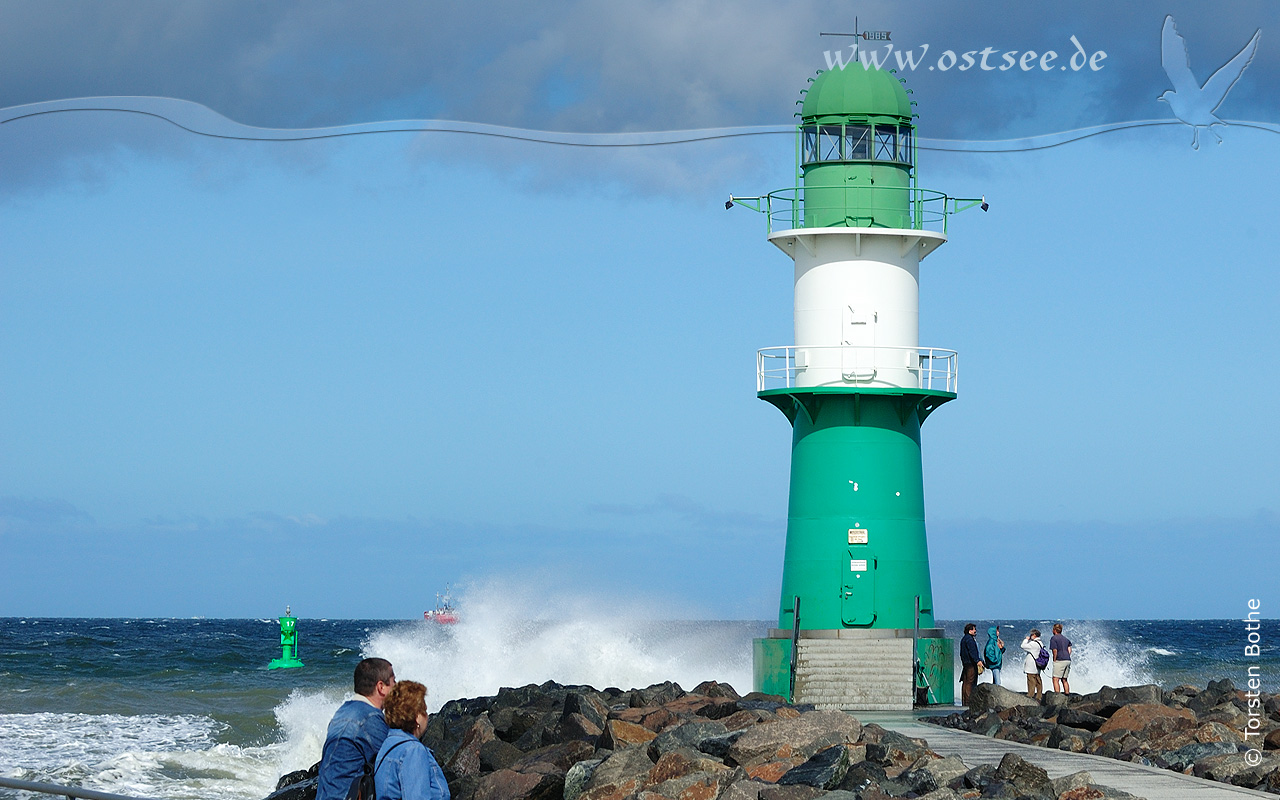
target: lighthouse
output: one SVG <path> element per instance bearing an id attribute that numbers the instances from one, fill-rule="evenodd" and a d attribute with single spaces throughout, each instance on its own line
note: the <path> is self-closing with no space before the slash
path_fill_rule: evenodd
<path id="1" fill-rule="evenodd" d="M 768 241 L 794 261 L 794 345 L 764 348 L 757 353 L 757 395 L 784 413 L 793 428 L 788 517 L 777 628 L 754 642 L 754 689 L 827 709 L 908 710 L 917 702 L 952 703 L 954 695 L 952 644 L 936 626 L 925 525 L 920 427 L 934 411 L 957 396 L 957 353 L 919 343 L 919 298 L 922 262 L 946 241 L 949 216 L 985 201 L 954 198 L 917 186 L 914 103 L 896 73 L 854 63 L 818 74 L 804 92 L 796 143 L 796 186 L 757 197 L 731 197 L 729 202 L 764 213 Z"/>

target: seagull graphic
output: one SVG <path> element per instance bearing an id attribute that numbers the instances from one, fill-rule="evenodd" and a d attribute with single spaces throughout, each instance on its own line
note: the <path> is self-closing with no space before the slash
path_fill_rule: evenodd
<path id="1" fill-rule="evenodd" d="M 1161 61 L 1174 89 L 1162 93 L 1157 99 L 1168 103 L 1176 118 L 1193 128 L 1193 148 L 1198 150 L 1200 129 L 1205 128 L 1222 144 L 1222 138 L 1212 129 L 1214 125 L 1227 125 L 1214 114 L 1256 53 L 1260 30 L 1256 31 L 1249 43 L 1228 62 L 1221 67 L 1201 86 L 1191 71 L 1185 40 L 1177 31 L 1172 16 L 1166 15 L 1161 36 Z"/>

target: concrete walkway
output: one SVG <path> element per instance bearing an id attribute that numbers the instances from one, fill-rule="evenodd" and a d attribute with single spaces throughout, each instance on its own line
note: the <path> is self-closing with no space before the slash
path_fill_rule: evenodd
<path id="1" fill-rule="evenodd" d="M 1263 797 L 1277 800 L 1275 795 L 1200 778 L 1094 755 L 1073 753 L 995 739 L 977 734 L 945 728 L 919 721 L 920 714 L 908 712 L 852 712 L 862 723 L 873 723 L 911 737 L 927 739 L 931 749 L 945 756 L 958 756 L 970 767 L 983 763 L 998 764 L 1004 755 L 1011 752 L 1046 770 L 1052 779 L 1083 770 L 1090 772 L 1095 783 L 1124 791 L 1151 800 L 1241 800 L 1245 797 Z"/>

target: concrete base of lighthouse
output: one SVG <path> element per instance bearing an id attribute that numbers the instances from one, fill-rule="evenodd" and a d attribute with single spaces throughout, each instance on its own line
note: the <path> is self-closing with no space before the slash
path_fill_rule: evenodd
<path id="1" fill-rule="evenodd" d="M 917 645 L 923 675 L 914 677 L 912 650 L 914 629 L 868 629 L 802 630 L 794 643 L 790 630 L 771 629 L 768 638 L 754 640 L 754 690 L 788 697 L 790 693 L 792 655 L 794 650 L 796 662 L 793 703 L 811 704 L 822 710 L 902 711 L 924 704 L 951 705 L 954 701 L 953 645 L 940 629 L 920 629 Z"/>

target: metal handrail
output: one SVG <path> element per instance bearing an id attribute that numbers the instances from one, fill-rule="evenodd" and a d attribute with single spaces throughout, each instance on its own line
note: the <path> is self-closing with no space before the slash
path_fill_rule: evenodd
<path id="1" fill-rule="evenodd" d="M 883 186 L 867 187 L 837 184 L 796 186 L 780 189 L 759 197 L 742 197 L 730 196 L 728 206 L 741 205 L 766 215 L 768 233 L 772 234 L 775 229 L 786 230 L 810 227 L 805 224 L 806 216 L 817 213 L 835 211 L 845 212 L 840 216 L 855 223 L 865 219 L 870 224 L 877 214 L 906 214 L 907 228 L 915 230 L 933 230 L 946 234 L 948 217 L 954 214 L 985 203 L 981 198 L 954 198 L 939 191 L 914 187 L 897 187 Z M 835 206 L 815 206 L 804 202 L 805 189 L 822 191 L 841 190 L 845 193 L 845 203 Z M 891 205 L 869 205 L 861 201 L 861 197 L 878 196 L 895 192 L 906 192 L 905 203 Z"/>
<path id="2" fill-rule="evenodd" d="M 36 793 L 66 797 L 70 800 L 82 798 L 86 800 L 155 800 L 151 798 L 145 798 L 109 793 L 88 789 L 48 783 L 34 782 L 0 777 L 0 787 L 15 789 Z"/>
<path id="3" fill-rule="evenodd" d="M 786 346 L 763 348 L 757 352 L 757 391 L 784 388 L 797 388 L 798 372 L 808 369 L 821 371 L 836 369 L 819 357 L 814 363 L 797 363 L 808 358 L 810 354 L 853 353 L 863 357 L 856 359 L 860 366 L 872 367 L 876 366 L 909 370 L 917 376 L 919 386 L 903 387 L 956 393 L 958 384 L 958 356 L 957 351 L 926 347 L 840 345 L 836 346 Z M 901 361 L 876 357 L 893 353 L 903 354 Z M 847 382 L 854 384 L 870 382 L 870 378 L 845 378 Z"/>

